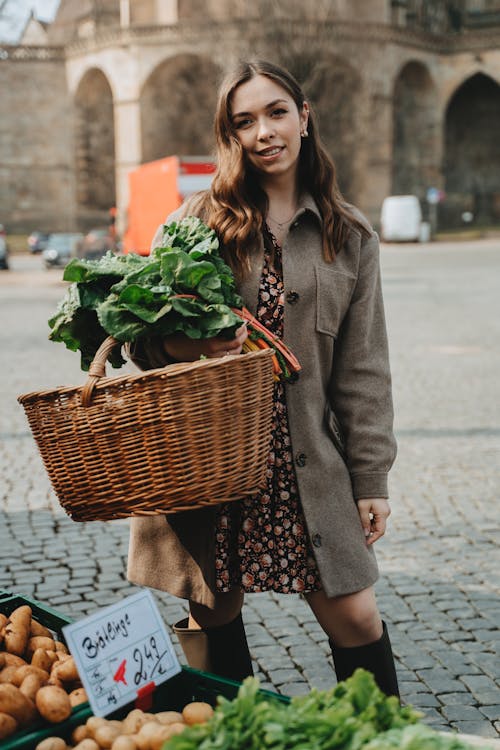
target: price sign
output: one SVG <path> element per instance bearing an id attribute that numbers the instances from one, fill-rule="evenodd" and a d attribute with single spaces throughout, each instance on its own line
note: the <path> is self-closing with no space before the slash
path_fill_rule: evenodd
<path id="1" fill-rule="evenodd" d="M 63 627 L 63 631 L 69 648 L 74 658 L 83 684 L 87 692 L 94 715 L 104 716 L 135 699 L 146 690 L 168 679 L 181 671 L 174 649 L 155 601 L 149 590 L 144 590 L 79 621 Z"/>

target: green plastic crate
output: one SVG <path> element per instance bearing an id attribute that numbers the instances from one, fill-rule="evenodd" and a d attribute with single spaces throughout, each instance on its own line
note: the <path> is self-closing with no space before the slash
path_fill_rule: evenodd
<path id="1" fill-rule="evenodd" d="M 25 596 L 11 593 L 0 589 L 0 613 L 8 615 L 16 608 L 23 605 L 29 605 L 36 620 L 56 634 L 59 640 L 64 641 L 62 626 L 72 622 L 71 618 L 56 611 L 35 600 Z M 33 750 L 40 741 L 46 737 L 58 734 L 60 725 L 51 725 L 44 721 L 40 721 L 27 729 L 23 730 L 0 742 L 0 750 Z M 89 715 L 90 710 L 87 702 L 74 708 L 71 715 L 64 724 L 69 730 L 82 723 L 81 714 Z"/>
<path id="2" fill-rule="evenodd" d="M 156 688 L 153 693 L 151 711 L 175 710 L 180 711 L 190 701 L 204 701 L 214 706 L 219 695 L 231 700 L 236 696 L 241 683 L 186 667 L 182 667 L 182 671 Z M 50 736 L 60 736 L 67 740 L 76 726 L 85 723 L 92 713 L 89 703 L 83 703 L 73 709 L 71 716 L 65 721 L 58 724 L 39 723 L 0 742 L 0 750 L 33 750 L 39 742 Z M 23 604 L 28 604 L 32 609 L 35 619 L 58 635 L 59 640 L 63 640 L 62 627 L 73 620 L 47 607 L 38 601 L 0 590 L 0 612 L 7 614 Z M 131 703 L 111 714 L 108 718 L 123 718 L 135 706 Z M 283 703 L 290 703 L 289 697 L 262 689 L 263 694 Z"/>

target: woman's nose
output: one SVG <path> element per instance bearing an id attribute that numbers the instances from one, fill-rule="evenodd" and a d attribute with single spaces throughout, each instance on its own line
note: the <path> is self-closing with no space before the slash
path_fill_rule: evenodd
<path id="1" fill-rule="evenodd" d="M 273 124 L 266 119 L 262 119 L 264 120 L 259 120 L 258 127 L 258 140 L 265 140 L 273 137 L 275 133 L 274 130 Z"/>

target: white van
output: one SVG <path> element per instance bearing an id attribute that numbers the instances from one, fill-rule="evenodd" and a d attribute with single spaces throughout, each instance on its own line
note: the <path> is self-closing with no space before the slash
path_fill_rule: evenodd
<path id="1" fill-rule="evenodd" d="M 422 213 L 419 198 L 414 195 L 399 195 L 397 196 L 390 196 L 384 199 L 381 211 L 381 239 L 384 241 L 422 241 L 429 238 L 422 236 L 426 233 L 427 225 L 422 222 Z"/>

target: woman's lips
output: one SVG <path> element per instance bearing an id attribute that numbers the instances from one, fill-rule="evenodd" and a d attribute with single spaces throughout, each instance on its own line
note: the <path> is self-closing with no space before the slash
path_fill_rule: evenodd
<path id="1" fill-rule="evenodd" d="M 285 147 L 272 147 L 260 151 L 256 153 L 258 157 L 266 161 L 270 161 L 276 158 L 281 154 Z"/>

